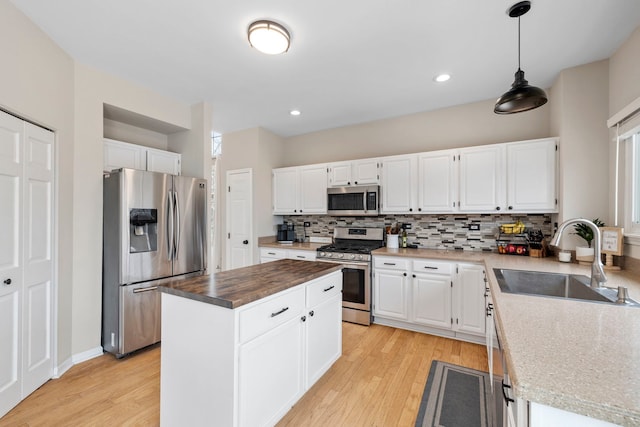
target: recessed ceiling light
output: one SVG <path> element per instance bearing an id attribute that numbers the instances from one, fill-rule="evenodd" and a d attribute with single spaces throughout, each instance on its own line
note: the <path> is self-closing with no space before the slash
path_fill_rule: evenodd
<path id="1" fill-rule="evenodd" d="M 435 82 L 439 82 L 440 83 L 448 81 L 451 77 L 449 74 L 440 74 L 436 76 L 435 75 L 434 80 Z"/>
<path id="2" fill-rule="evenodd" d="M 297 110 L 291 110 L 290 113 L 290 115 L 295 116 L 299 116 L 301 113 L 301 111 Z"/>
<path id="3" fill-rule="evenodd" d="M 248 39 L 251 46 L 264 53 L 274 55 L 287 52 L 290 46 L 290 35 L 286 28 L 279 24 L 272 21 L 264 20 L 260 20 L 250 24 L 248 28 Z"/>

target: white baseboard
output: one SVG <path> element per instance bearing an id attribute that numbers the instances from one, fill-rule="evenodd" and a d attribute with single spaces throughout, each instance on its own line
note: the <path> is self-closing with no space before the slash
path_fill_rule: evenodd
<path id="1" fill-rule="evenodd" d="M 103 355 L 103 348 L 101 346 L 73 355 L 54 368 L 54 370 L 52 378 L 56 379 L 61 377 L 68 370 L 75 365 L 99 356 Z"/>

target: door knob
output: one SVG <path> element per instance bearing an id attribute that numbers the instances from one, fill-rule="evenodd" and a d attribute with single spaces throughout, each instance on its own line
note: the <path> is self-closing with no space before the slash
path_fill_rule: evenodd
<path id="1" fill-rule="evenodd" d="M 7 285 L 10 285 L 12 283 L 12 279 L 10 278 L 7 279 L 2 282 Z"/>
<path id="2" fill-rule="evenodd" d="M 242 243 L 246 245 L 247 243 L 248 245 L 248 240 L 244 240 Z"/>

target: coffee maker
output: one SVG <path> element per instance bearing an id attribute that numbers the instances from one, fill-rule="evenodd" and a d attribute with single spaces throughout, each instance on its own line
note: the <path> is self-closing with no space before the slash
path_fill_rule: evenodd
<path id="1" fill-rule="evenodd" d="M 277 229 L 277 241 L 281 243 L 293 243 L 295 240 L 295 233 L 294 226 L 291 222 L 290 224 L 285 223 L 283 224 L 278 224 Z"/>

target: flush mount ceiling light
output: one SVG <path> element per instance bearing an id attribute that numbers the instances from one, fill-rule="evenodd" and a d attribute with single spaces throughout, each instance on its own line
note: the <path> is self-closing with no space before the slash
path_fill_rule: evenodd
<path id="1" fill-rule="evenodd" d="M 290 33 L 281 25 L 272 21 L 264 20 L 258 20 L 249 25 L 248 30 L 248 38 L 250 45 L 262 53 L 274 55 L 287 52 L 290 46 Z"/>
<path id="2" fill-rule="evenodd" d="M 433 81 L 440 83 L 448 81 L 451 77 L 449 74 L 442 73 L 444 74 L 440 74 L 434 77 Z"/>
<path id="3" fill-rule="evenodd" d="M 498 114 L 509 114 L 527 111 L 544 105 L 547 101 L 546 93 L 542 89 L 529 85 L 524 73 L 520 67 L 520 17 L 529 11 L 531 7 L 531 1 L 522 1 L 513 5 L 508 11 L 508 15 L 513 18 L 518 17 L 518 69 L 515 74 L 515 79 L 510 90 L 503 94 L 497 101 L 494 108 L 494 112 Z"/>
<path id="4" fill-rule="evenodd" d="M 295 109 L 290 111 L 290 115 L 294 116 L 298 116 L 302 113 L 301 112 L 300 110 L 295 110 Z"/>

